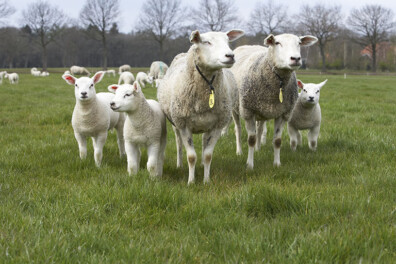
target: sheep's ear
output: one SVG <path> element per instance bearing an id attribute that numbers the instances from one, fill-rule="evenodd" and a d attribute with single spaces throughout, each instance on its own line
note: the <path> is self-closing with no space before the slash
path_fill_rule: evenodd
<path id="1" fill-rule="evenodd" d="M 319 84 L 318 83 L 318 88 L 321 89 L 327 82 L 327 78 L 326 80 L 322 82 Z"/>
<path id="2" fill-rule="evenodd" d="M 141 91 L 141 88 L 137 81 L 136 80 L 133 84 L 133 90 L 134 92 L 138 92 Z"/>
<path id="3" fill-rule="evenodd" d="M 309 35 L 305 36 L 301 36 L 300 38 L 301 42 L 301 46 L 310 46 L 316 43 L 319 40 L 316 37 Z"/>
<path id="4" fill-rule="evenodd" d="M 65 74 L 61 76 L 63 77 L 62 78 L 70 85 L 74 85 L 76 81 L 76 78 L 73 76 L 69 74 Z"/>
<path id="5" fill-rule="evenodd" d="M 238 39 L 244 35 L 245 34 L 243 30 L 235 29 L 230 31 L 229 31 L 226 33 L 229 39 L 229 42 L 232 42 Z"/>
<path id="6" fill-rule="evenodd" d="M 198 30 L 196 30 L 192 32 L 190 36 L 190 42 L 193 43 L 200 43 L 201 41 L 201 39 L 200 34 Z"/>
<path id="7" fill-rule="evenodd" d="M 300 80 L 297 79 L 297 84 L 298 88 L 303 89 L 304 85 L 304 83 Z"/>
<path id="8" fill-rule="evenodd" d="M 264 41 L 264 46 L 268 47 L 271 46 L 275 45 L 275 36 L 272 34 L 271 34 L 265 38 Z"/>
<path id="9" fill-rule="evenodd" d="M 94 84 L 95 84 L 101 81 L 104 75 L 104 71 L 100 71 L 96 73 L 95 74 L 92 78 Z"/>
<path id="10" fill-rule="evenodd" d="M 113 93 L 115 93 L 119 86 L 120 85 L 112 84 L 114 85 L 109 85 L 108 88 L 109 91 Z"/>

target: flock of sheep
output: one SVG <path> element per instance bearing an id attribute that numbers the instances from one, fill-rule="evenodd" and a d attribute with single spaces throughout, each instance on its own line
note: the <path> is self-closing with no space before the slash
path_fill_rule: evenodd
<path id="1" fill-rule="evenodd" d="M 85 76 L 77 78 L 73 75 L 81 74 L 90 75 L 89 71 L 83 67 L 73 66 L 61 76 L 67 83 L 75 87 L 76 102 L 72 118 L 72 124 L 82 160 L 87 156 L 87 137 L 92 137 L 93 141 L 95 163 L 99 168 L 103 154 L 103 147 L 106 141 L 108 130 L 115 128 L 117 132 L 119 153 L 127 156 L 127 170 L 130 175 L 138 172 L 141 155 L 140 148 L 146 146 L 148 155 L 147 168 L 152 177 L 162 176 L 167 137 L 166 120 L 171 122 L 176 137 L 177 153 L 177 168 L 182 166 L 182 147 L 185 147 L 189 169 L 188 184 L 194 183 L 197 158 L 192 135 L 202 133 L 202 163 L 204 167 L 204 183 L 210 182 L 210 169 L 214 148 L 221 135 L 227 132 L 232 119 L 235 125 L 236 147 L 237 156 L 242 153 L 241 132 L 241 118 L 245 119 L 245 125 L 248 135 L 248 148 L 247 169 L 254 169 L 254 154 L 266 140 L 266 121 L 274 118 L 274 134 L 273 138 L 274 158 L 274 166 L 280 166 L 281 133 L 287 121 L 291 147 L 293 151 L 302 142 L 300 130 L 309 130 L 308 141 L 310 150 L 316 150 L 321 120 L 321 112 L 319 104 L 320 89 L 324 86 L 327 80 L 319 84 L 304 83 L 296 78 L 295 70 L 301 66 L 300 47 L 313 45 L 318 39 L 312 36 L 298 36 L 290 34 L 270 35 L 264 39 L 264 46 L 241 46 L 232 51 L 228 43 L 244 36 L 243 30 L 233 30 L 226 32 L 210 32 L 202 34 L 198 31 L 193 31 L 190 37 L 191 46 L 189 50 L 176 56 L 169 67 L 165 63 L 158 61 L 152 63 L 149 74 L 141 72 L 134 78 L 129 65 L 124 65 L 119 68 L 119 82 L 108 87 L 109 93 L 96 93 L 95 86 L 106 74 L 115 76 L 115 70 L 97 72 L 92 78 Z M 156 81 L 158 101 L 146 99 L 141 88 Z"/>

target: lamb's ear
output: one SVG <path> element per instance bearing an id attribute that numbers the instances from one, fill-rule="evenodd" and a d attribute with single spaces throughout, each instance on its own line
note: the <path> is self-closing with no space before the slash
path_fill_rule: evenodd
<path id="1" fill-rule="evenodd" d="M 244 35 L 245 34 L 243 30 L 235 29 L 233 30 L 231 30 L 226 33 L 229 39 L 229 42 L 232 42 L 238 39 Z"/>
<path id="2" fill-rule="evenodd" d="M 297 79 L 297 85 L 299 89 L 303 89 L 304 85 L 304 84 L 301 80 Z"/>
<path id="3" fill-rule="evenodd" d="M 310 46 L 316 43 L 319 40 L 316 37 L 309 35 L 305 36 L 301 36 L 300 38 L 301 42 L 301 46 Z"/>
<path id="4" fill-rule="evenodd" d="M 108 90 L 113 93 L 115 93 L 119 86 L 120 85 L 114 84 L 108 86 Z"/>
<path id="5" fill-rule="evenodd" d="M 70 85 L 75 85 L 76 79 L 75 77 L 69 74 L 66 74 L 62 75 L 62 78 Z"/>
<path id="6" fill-rule="evenodd" d="M 268 47 L 271 46 L 275 45 L 275 36 L 272 34 L 271 34 L 265 38 L 264 41 L 264 46 Z"/>
<path id="7" fill-rule="evenodd" d="M 190 42 L 193 43 L 200 43 L 201 41 L 201 39 L 200 34 L 198 30 L 196 30 L 192 32 L 190 36 Z"/>
<path id="8" fill-rule="evenodd" d="M 133 84 L 133 90 L 134 92 L 138 92 L 141 91 L 141 88 L 137 81 L 136 80 Z"/>
<path id="9" fill-rule="evenodd" d="M 101 81 L 104 76 L 104 71 L 100 71 L 96 73 L 95 74 L 92 78 L 94 84 L 95 84 Z"/>
<path id="10" fill-rule="evenodd" d="M 322 82 L 319 84 L 318 83 L 318 88 L 321 89 L 327 82 L 327 78 L 326 80 Z"/>

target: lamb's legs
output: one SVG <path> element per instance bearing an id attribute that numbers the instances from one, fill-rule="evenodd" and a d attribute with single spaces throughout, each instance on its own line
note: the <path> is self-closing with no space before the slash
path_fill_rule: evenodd
<path id="1" fill-rule="evenodd" d="M 298 141 L 299 136 L 301 139 L 301 135 L 299 131 L 295 128 L 292 125 L 288 124 L 287 129 L 288 129 L 288 133 L 290 138 L 290 146 L 293 151 L 295 151 L 297 147 Z"/>
<path id="2" fill-rule="evenodd" d="M 95 162 L 97 167 L 100 167 L 103 155 L 103 148 L 105 144 L 107 137 L 107 130 L 106 132 L 102 133 L 97 136 L 92 138 L 93 139 L 94 155 Z"/>
<path id="3" fill-rule="evenodd" d="M 161 143 L 158 158 L 158 173 L 159 177 L 162 177 L 163 171 L 164 160 L 165 156 L 166 140 L 166 135 L 161 139 Z"/>
<path id="4" fill-rule="evenodd" d="M 127 168 L 129 176 L 130 175 L 134 174 L 133 175 L 137 174 L 138 170 L 139 170 L 140 158 L 140 151 L 137 145 L 130 142 L 131 141 L 126 141 L 125 143 L 125 147 L 127 158 L 128 168 Z"/>
<path id="5" fill-rule="evenodd" d="M 124 142 L 123 121 L 125 119 L 121 120 L 120 120 L 116 127 L 115 126 L 117 133 L 117 142 L 119 150 L 120 156 L 121 157 L 125 155 L 125 142 Z"/>
<path id="6" fill-rule="evenodd" d="M 187 154 L 187 158 L 189 166 L 189 173 L 188 184 L 190 184 L 194 183 L 195 179 L 195 168 L 197 157 L 194 147 L 193 141 L 192 134 L 190 130 L 186 128 L 182 129 L 184 130 L 179 130 L 179 132 L 186 150 Z"/>
<path id="7" fill-rule="evenodd" d="M 213 130 L 211 131 L 203 134 L 202 140 L 204 142 L 202 151 L 203 155 L 204 173 L 204 183 L 209 183 L 210 179 L 210 167 L 212 159 L 214 148 L 217 142 L 221 135 L 221 130 Z"/>
<path id="8" fill-rule="evenodd" d="M 274 120 L 274 135 L 273 139 L 274 155 L 274 166 L 278 167 L 281 165 L 280 158 L 281 138 L 281 137 L 285 122 L 282 117 L 280 117 Z"/>
<path id="9" fill-rule="evenodd" d="M 86 158 L 87 154 L 87 142 L 86 137 L 83 136 L 78 133 L 75 132 L 74 134 L 76 139 L 78 143 L 79 149 L 80 158 L 83 160 Z"/>
<path id="10" fill-rule="evenodd" d="M 246 119 L 245 122 L 245 126 L 248 133 L 248 144 L 249 148 L 248 151 L 247 168 L 249 169 L 253 169 L 254 165 L 254 150 L 256 142 L 256 126 L 255 117 L 250 118 L 252 119 Z"/>
<path id="11" fill-rule="evenodd" d="M 255 151 L 259 151 L 261 147 L 261 138 L 263 131 L 263 125 L 264 121 L 256 121 L 256 131 L 257 135 L 255 147 Z"/>
<path id="12" fill-rule="evenodd" d="M 316 151 L 317 145 L 317 140 L 319 135 L 320 127 L 321 126 L 317 126 L 313 128 L 308 132 L 308 134 L 307 139 L 308 137 L 308 143 L 309 147 L 312 151 Z"/>
<path id="13" fill-rule="evenodd" d="M 158 172 L 158 168 L 160 149 L 160 144 L 156 143 L 158 144 L 153 144 L 149 146 L 148 146 L 147 150 L 148 158 L 147 165 L 147 169 L 149 172 L 151 177 L 157 177 L 159 176 Z"/>
<path id="14" fill-rule="evenodd" d="M 242 153 L 241 133 L 241 124 L 240 117 L 238 113 L 232 112 L 232 116 L 234 121 L 235 128 L 236 144 L 236 153 L 237 155 L 241 155 Z"/>
<path id="15" fill-rule="evenodd" d="M 264 121 L 263 124 L 263 132 L 261 138 L 261 145 L 265 145 L 266 144 L 267 130 L 267 125 L 266 123 L 268 122 Z"/>
<path id="16" fill-rule="evenodd" d="M 173 126 L 172 125 L 175 134 L 177 151 L 177 168 L 181 168 L 183 163 L 182 161 L 183 157 L 183 144 L 181 136 L 179 131 Z"/>

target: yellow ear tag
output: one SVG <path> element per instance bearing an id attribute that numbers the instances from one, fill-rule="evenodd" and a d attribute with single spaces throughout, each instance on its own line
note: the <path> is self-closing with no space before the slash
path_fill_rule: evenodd
<path id="1" fill-rule="evenodd" d="M 280 88 L 279 99 L 280 103 L 284 102 L 283 101 L 283 97 L 282 88 Z"/>
<path id="2" fill-rule="evenodd" d="M 214 92 L 215 91 L 211 90 L 209 98 L 209 107 L 212 108 L 214 107 L 215 99 Z"/>

